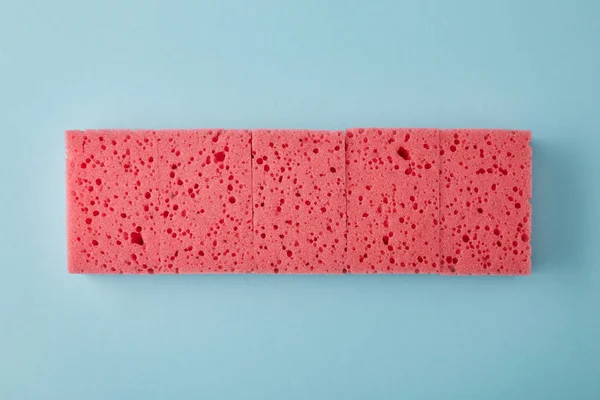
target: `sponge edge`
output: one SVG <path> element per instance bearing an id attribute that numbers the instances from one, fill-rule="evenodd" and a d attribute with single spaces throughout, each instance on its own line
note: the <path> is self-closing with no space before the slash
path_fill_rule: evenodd
<path id="1" fill-rule="evenodd" d="M 65 135 L 67 152 L 66 166 L 67 174 L 68 256 L 68 268 L 71 273 L 153 273 L 157 271 L 157 262 L 159 255 L 155 218 L 159 203 L 158 193 L 153 185 L 157 177 L 157 152 L 156 135 L 153 131 L 105 130 L 90 130 L 86 131 L 67 131 Z"/>
<path id="2" fill-rule="evenodd" d="M 441 137 L 442 182 L 441 193 L 441 224 L 442 273 L 464 275 L 518 275 L 529 274 L 531 270 L 531 248 L 530 244 L 531 228 L 531 131 L 481 130 L 443 130 Z"/>
<path id="3" fill-rule="evenodd" d="M 396 129 L 360 128 L 347 130 L 347 143 L 346 160 L 347 166 L 348 270 L 353 273 L 436 273 L 439 268 L 439 153 L 439 129 Z"/>

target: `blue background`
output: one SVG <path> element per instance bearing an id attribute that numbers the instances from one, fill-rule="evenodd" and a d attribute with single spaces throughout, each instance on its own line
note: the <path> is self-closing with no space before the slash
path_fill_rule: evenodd
<path id="1" fill-rule="evenodd" d="M 0 399 L 442 399 L 600 399 L 600 276 L 599 263 L 600 223 L 600 74 L 600 1 L 323 1 L 84 1 L 0 1 L 0 212 Z M 332 128 L 376 126 L 532 128 L 534 137 L 533 274 L 529 277 L 355 276 L 69 276 L 66 271 L 64 155 L 63 131 L 70 128 L 277 127 Z"/>

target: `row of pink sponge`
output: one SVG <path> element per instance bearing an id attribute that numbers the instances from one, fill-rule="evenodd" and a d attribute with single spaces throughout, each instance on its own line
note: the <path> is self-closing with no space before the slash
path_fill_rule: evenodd
<path id="1" fill-rule="evenodd" d="M 531 134 L 527 131 L 485 130 L 392 129 L 363 128 L 340 131 L 276 130 L 180 130 L 158 131 L 103 130 L 66 132 L 69 271 L 76 273 L 431 273 L 454 274 L 529 274 L 530 265 Z"/>

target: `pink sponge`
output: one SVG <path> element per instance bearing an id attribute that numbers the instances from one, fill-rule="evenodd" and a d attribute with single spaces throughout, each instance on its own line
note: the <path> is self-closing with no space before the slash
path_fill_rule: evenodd
<path id="1" fill-rule="evenodd" d="M 135 273 L 144 272 L 153 273 L 158 270 L 159 242 L 157 235 L 156 220 L 159 208 L 158 171 L 157 165 L 158 157 L 156 134 L 150 131 L 66 131 L 67 158 L 68 248 L 68 268 L 71 273 Z"/>
<path id="2" fill-rule="evenodd" d="M 252 269 L 252 215 L 251 206 L 252 192 L 250 158 L 251 131 L 194 130 L 179 131 L 164 131 L 157 134 L 159 157 L 161 207 L 158 211 L 158 230 L 161 242 L 161 253 L 160 264 L 161 272 L 191 273 L 246 272 Z"/>
<path id="3" fill-rule="evenodd" d="M 250 144 L 250 131 L 197 130 L 193 131 L 71 131 L 66 133 L 69 234 L 69 271 L 79 273 L 168 273 L 241 272 L 252 269 L 252 234 Z"/>
<path id="4" fill-rule="evenodd" d="M 254 228 L 254 243 L 256 270 L 263 273 L 339 273 L 343 271 L 346 246 L 344 144 L 344 132 L 311 131 L 303 130 L 281 131 L 257 130 L 253 132 L 252 146 L 253 162 Z"/>
<path id="5" fill-rule="evenodd" d="M 348 243 L 347 268 L 354 273 L 435 273 L 439 267 L 439 209 L 438 204 L 439 190 L 439 131 L 432 129 L 348 129 L 346 150 L 348 202 L 347 210 L 348 226 Z"/>
<path id="6" fill-rule="evenodd" d="M 370 129 L 341 131 L 275 130 L 184 130 L 162 131 L 100 130 L 67 131 L 68 269 L 73 273 L 364 273 L 529 274 L 531 267 L 531 133 L 527 131 L 410 129 Z"/>
<path id="7" fill-rule="evenodd" d="M 441 193 L 441 222 L 442 272 L 446 274 L 530 274 L 531 186 L 531 133 L 526 131 L 458 130 L 445 130 L 441 136 L 442 184 Z"/>

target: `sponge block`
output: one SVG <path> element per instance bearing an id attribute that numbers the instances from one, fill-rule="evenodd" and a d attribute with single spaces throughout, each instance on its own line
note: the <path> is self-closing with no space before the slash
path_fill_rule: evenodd
<path id="1" fill-rule="evenodd" d="M 439 159 L 439 131 L 434 129 L 360 129 L 347 130 L 347 143 L 346 160 L 347 166 L 348 270 L 354 273 L 436 273 L 439 268 Z"/>
<path id="2" fill-rule="evenodd" d="M 161 207 L 158 213 L 158 228 L 161 241 L 160 268 L 163 273 L 201 273 L 246 272 L 252 268 L 252 213 L 251 204 L 252 194 L 250 156 L 251 131 L 195 130 L 162 131 L 157 134 L 159 157 Z"/>
<path id="3" fill-rule="evenodd" d="M 338 131 L 276 130 L 257 130 L 252 133 L 254 217 L 254 243 L 256 271 L 263 273 L 343 273 L 346 241 L 344 146 L 344 134 Z"/>
<path id="4" fill-rule="evenodd" d="M 494 274 L 518 275 L 530 273 L 531 189 L 531 131 L 481 130 L 445 130 L 441 135 L 442 182 L 441 191 L 441 223 L 442 272 L 446 274 Z"/>
<path id="5" fill-rule="evenodd" d="M 66 131 L 67 153 L 68 268 L 71 273 L 427 273 L 466 275 L 525 275 L 531 272 L 531 131 L 452 129 L 395 129 L 359 128 L 342 131 L 276 130 L 225 130 L 217 129 L 152 131 L 110 130 Z"/>
<path id="6" fill-rule="evenodd" d="M 156 224 L 156 217 L 160 204 L 159 200 L 156 133 L 149 131 L 99 131 L 66 131 L 67 162 L 68 252 L 68 270 L 73 273 L 153 273 L 157 271 L 159 252 Z"/>

